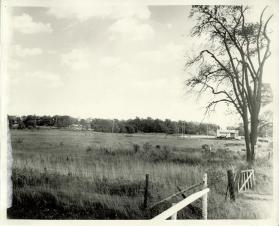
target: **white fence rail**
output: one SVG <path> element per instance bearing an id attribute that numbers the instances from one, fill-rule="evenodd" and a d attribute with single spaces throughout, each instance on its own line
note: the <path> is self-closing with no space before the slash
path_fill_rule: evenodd
<path id="1" fill-rule="evenodd" d="M 175 204 L 174 202 L 172 205 L 172 207 L 171 207 L 160 214 L 151 219 L 154 220 L 167 220 L 170 216 L 172 220 L 176 220 L 177 218 L 177 212 L 186 207 L 186 206 L 200 198 L 202 198 L 202 215 L 204 220 L 207 220 L 207 197 L 208 193 L 210 190 L 211 189 L 207 188 L 207 174 L 204 174 L 203 180 L 204 184 L 204 186 L 203 184 L 204 189 L 193 194 L 192 194 L 183 200 Z"/>
<path id="2" fill-rule="evenodd" d="M 174 215 L 179 211 L 191 203 L 200 198 L 204 196 L 209 192 L 209 188 L 205 188 L 207 189 L 202 190 L 191 195 L 185 199 L 174 205 L 165 211 L 153 218 L 153 220 L 164 220 L 170 217 L 174 218 L 173 214 Z"/>

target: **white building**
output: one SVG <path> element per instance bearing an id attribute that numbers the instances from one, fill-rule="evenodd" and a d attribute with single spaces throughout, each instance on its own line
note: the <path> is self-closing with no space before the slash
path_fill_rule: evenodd
<path id="1" fill-rule="evenodd" d="M 218 129 L 217 132 L 216 138 L 232 139 L 239 139 L 239 134 L 238 130 L 228 130 Z"/>

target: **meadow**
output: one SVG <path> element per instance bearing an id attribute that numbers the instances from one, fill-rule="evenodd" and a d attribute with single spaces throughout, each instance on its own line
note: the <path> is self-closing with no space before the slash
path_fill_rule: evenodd
<path id="1" fill-rule="evenodd" d="M 148 207 L 170 195 L 178 191 L 178 186 L 182 188 L 201 182 L 204 173 L 208 173 L 208 185 L 211 190 L 209 195 L 208 214 L 208 219 L 254 219 L 258 217 L 252 206 L 248 206 L 239 199 L 235 203 L 225 199 L 227 184 L 227 177 L 226 170 L 231 169 L 235 171 L 246 168 L 244 146 L 243 141 L 219 140 L 212 138 L 182 138 L 176 135 L 154 134 L 135 134 L 131 135 L 104 133 L 98 133 L 91 131 L 72 131 L 48 129 L 50 130 L 11 130 L 11 136 L 13 163 L 12 175 L 13 189 L 13 196 L 12 207 L 8 209 L 8 217 L 13 218 L 42 219 L 149 219 L 170 207 L 171 203 L 180 201 L 183 197 L 178 197 L 151 208 L 143 208 L 143 197 L 146 173 L 150 178 L 150 187 L 148 197 Z M 257 171 L 262 171 L 258 179 L 266 185 L 255 189 L 269 189 L 272 183 L 271 172 L 272 166 L 270 161 L 265 159 L 256 161 Z M 179 219 L 201 219 L 201 203 L 199 199 L 191 206 L 184 209 L 177 214 Z M 204 143 L 212 146 L 212 153 L 209 155 L 203 152 L 201 147 Z"/>

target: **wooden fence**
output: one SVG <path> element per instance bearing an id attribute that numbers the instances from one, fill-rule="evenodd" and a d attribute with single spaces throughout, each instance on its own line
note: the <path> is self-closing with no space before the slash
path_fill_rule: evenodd
<path id="1" fill-rule="evenodd" d="M 200 198 L 202 198 L 202 215 L 204 220 L 207 220 L 207 203 L 209 188 L 207 188 L 207 174 L 204 174 L 203 179 L 203 190 L 197 192 L 189 196 L 181 201 L 177 203 L 173 203 L 171 207 L 160 214 L 151 219 L 154 220 L 167 220 L 170 216 L 172 220 L 176 220 L 177 218 L 177 212 L 184 208 L 188 205 Z M 180 195 L 183 192 L 181 191 L 179 193 Z M 179 194 L 177 193 L 175 195 Z"/>
<path id="2" fill-rule="evenodd" d="M 237 186 L 238 192 L 240 192 L 245 191 L 254 187 L 255 185 L 255 176 L 254 171 L 253 169 L 250 169 L 246 170 L 242 170 L 239 175 L 239 178 L 237 182 Z"/>

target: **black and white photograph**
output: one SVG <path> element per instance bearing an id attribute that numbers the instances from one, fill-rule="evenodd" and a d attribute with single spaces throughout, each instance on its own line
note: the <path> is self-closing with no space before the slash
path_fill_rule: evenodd
<path id="1" fill-rule="evenodd" d="M 279 86 L 278 69 L 279 49 L 278 40 L 278 16 L 279 2 L 271 1 L 235 3 L 231 1 L 225 4 L 199 3 L 147 1 L 56 1 L 45 0 L 42 5 L 35 1 L 31 4 L 11 5 L 4 1 L 1 5 L 1 45 L 2 49 L 1 76 L 2 87 L 1 94 L 1 144 L 1 168 L 6 167 L 1 177 L 1 189 L 5 185 L 6 197 L 5 212 L 7 220 L 23 219 L 36 220 L 241 220 L 278 220 L 277 180 L 278 174 L 278 147 L 276 137 L 278 133 L 278 90 Z"/>

